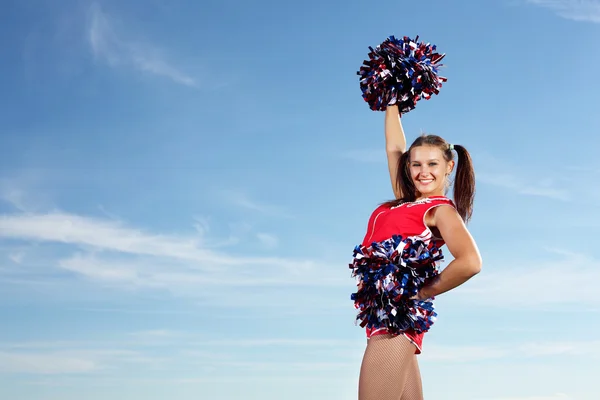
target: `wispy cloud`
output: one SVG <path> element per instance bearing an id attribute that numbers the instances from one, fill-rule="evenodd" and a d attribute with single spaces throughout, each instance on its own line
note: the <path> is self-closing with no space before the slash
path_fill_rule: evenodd
<path id="1" fill-rule="evenodd" d="M 155 330 L 151 330 L 132 332 L 129 335 L 136 338 L 136 339 L 143 340 L 169 339 L 177 338 L 181 336 L 180 332 L 167 329 L 157 329 Z"/>
<path id="2" fill-rule="evenodd" d="M 578 202 L 593 201 L 600 198 L 600 191 L 596 186 L 587 184 L 591 176 L 599 175 L 600 170 L 592 165 L 565 166 L 557 167 L 550 175 L 540 167 L 539 163 L 528 163 L 516 164 L 503 157 L 501 158 L 485 150 L 473 152 L 476 179 L 478 184 L 494 186 L 519 195 L 532 197 L 549 199 L 572 203 Z"/>
<path id="3" fill-rule="evenodd" d="M 575 357 L 600 358 L 600 341 L 596 340 L 589 340 L 587 341 L 551 341 L 527 342 L 516 345 L 506 345 L 501 343 L 493 345 L 473 345 L 469 346 L 451 345 L 440 345 L 432 344 L 428 345 L 428 351 L 421 356 L 424 360 L 441 363 L 470 363 L 479 361 L 500 360 L 498 359 L 513 360 L 519 359 L 536 360 L 543 360 L 553 357 L 559 357 L 563 359 L 566 357 Z"/>
<path id="4" fill-rule="evenodd" d="M 499 347 L 487 346 L 450 346 L 430 345 L 427 352 L 422 354 L 422 358 L 425 360 L 435 362 L 448 362 L 455 363 L 472 362 L 505 358 L 509 356 L 509 349 Z"/>
<path id="5" fill-rule="evenodd" d="M 597 23 L 600 23 L 600 1 L 596 0 L 526 0 L 528 3 L 547 8 L 552 10 L 561 17 L 577 21 L 585 21 Z"/>
<path id="6" fill-rule="evenodd" d="M 141 371 L 160 367 L 170 369 L 177 365 L 193 365 L 197 368 L 209 368 L 217 376 L 233 368 L 239 371 L 272 371 L 278 373 L 310 372 L 327 370 L 354 369 L 358 364 L 364 348 L 351 340 L 344 341 L 313 338 L 282 338 L 272 337 L 260 339 L 224 340 L 198 339 L 198 335 L 191 332 L 177 332 L 158 330 L 121 335 L 115 340 L 102 340 L 83 342 L 60 341 L 56 342 L 0 342 L 0 372 L 15 372 L 44 375 L 49 374 L 91 374 L 122 370 L 134 365 Z M 492 360 L 545 362 L 551 358 L 563 360 L 567 357 L 594 359 L 600 357 L 600 341 L 528 342 L 518 344 L 505 344 L 460 346 L 452 345 L 428 344 L 428 351 L 421 356 L 427 363 L 448 364 L 479 363 Z M 249 347 L 262 350 L 256 353 L 245 353 L 239 347 Z M 279 356 L 284 352 L 287 356 L 283 359 Z"/>
<path id="7" fill-rule="evenodd" d="M 586 308 L 596 308 L 600 306 L 600 294 L 594 282 L 600 281 L 600 262 L 583 254 L 573 254 L 567 251 L 554 251 L 554 260 L 548 261 L 525 259 L 518 262 L 512 261 L 509 268 L 504 261 L 499 265 L 489 265 L 484 270 L 475 280 L 462 287 L 449 297 L 448 301 L 464 301 L 470 304 L 475 295 L 478 305 L 485 307 L 516 308 L 526 309 L 533 308 L 538 309 L 543 306 L 562 307 L 571 307 L 576 303 L 580 309 Z M 576 296 L 566 288 L 577 288 Z M 551 253 L 548 249 L 544 251 Z"/>
<path id="8" fill-rule="evenodd" d="M 93 341 L 0 342 L 0 373 L 21 373 L 37 375 L 93 375 L 102 374 L 102 379 L 116 377 L 115 372 L 122 371 L 134 365 L 139 372 L 162 367 L 169 371 L 184 366 L 194 365 L 196 370 L 210 371 L 214 375 L 230 375 L 232 367 L 238 371 L 249 371 L 296 372 L 312 373 L 316 370 L 336 370 L 343 367 L 354 368 L 357 362 L 350 362 L 348 357 L 340 361 L 330 362 L 330 356 L 323 354 L 338 349 L 350 350 L 354 347 L 355 357 L 360 355 L 360 350 L 350 342 L 314 339 L 274 338 L 251 340 L 198 340 L 198 333 L 188 332 L 178 332 L 159 329 L 154 331 L 131 332 L 115 336 L 116 340 L 101 339 Z M 311 349 L 318 348 L 323 357 L 305 357 L 304 352 L 291 352 L 294 348 Z M 264 348 L 263 354 L 250 356 L 240 351 L 240 347 Z M 283 347 L 291 351 L 284 360 L 277 356 Z M 273 345 L 278 349 L 273 352 Z"/>
<path id="9" fill-rule="evenodd" d="M 225 190 L 221 192 L 221 196 L 229 203 L 237 207 L 269 216 L 283 218 L 294 218 L 294 216 L 282 207 L 264 202 L 260 202 L 251 198 L 246 194 L 240 191 Z"/>
<path id="10" fill-rule="evenodd" d="M 117 31 L 109 15 L 97 4 L 93 4 L 90 9 L 90 21 L 88 29 L 88 37 L 91 48 L 95 57 L 105 62 L 112 67 L 129 67 L 141 72 L 164 77 L 180 84 L 192 87 L 197 86 L 197 80 L 186 74 L 170 63 L 158 48 L 149 43 L 144 43 L 128 39 L 124 33 Z"/>
<path id="11" fill-rule="evenodd" d="M 281 306 L 293 303 L 293 289 L 300 290 L 307 285 L 327 287 L 348 285 L 348 276 L 324 265 L 317 259 L 296 259 L 276 256 L 252 255 L 242 251 L 235 251 L 236 245 L 222 250 L 206 247 L 204 235 L 185 235 L 159 234 L 132 227 L 122 222 L 111 219 L 83 216 L 61 212 L 43 214 L 27 213 L 0 215 L 0 238 L 16 240 L 19 247 L 22 240 L 47 246 L 62 244 L 60 253 L 39 254 L 37 258 L 43 258 L 44 276 L 60 276 L 62 285 L 69 281 L 69 276 L 64 276 L 65 271 L 71 272 L 71 278 L 82 278 L 92 283 L 108 285 L 129 291 L 134 289 L 161 290 L 202 299 L 202 303 L 215 302 L 223 306 L 239 306 L 243 304 L 274 304 Z M 3 278 L 24 280 L 40 278 L 34 274 L 23 273 L 29 266 L 24 264 L 11 274 L 10 265 L 0 271 Z M 276 238 L 271 235 L 263 234 L 259 238 L 267 245 L 276 245 Z M 323 279 L 313 280 L 305 278 L 318 272 Z M 27 257 L 34 259 L 36 253 L 32 249 Z M 7 248 L 7 256 L 13 253 L 13 248 Z M 263 287 L 259 292 L 253 289 L 258 286 Z"/>
<path id="12" fill-rule="evenodd" d="M 557 393 L 553 395 L 526 396 L 512 397 L 503 397 L 499 398 L 499 397 L 480 399 L 481 400 L 575 400 L 575 398 L 566 394 L 562 393 Z"/>
<path id="13" fill-rule="evenodd" d="M 69 279 L 83 279 L 93 284 L 107 285 L 128 291 L 136 289 L 162 290 L 198 299 L 203 304 L 218 304 L 223 307 L 265 304 L 286 308 L 291 312 L 300 308 L 317 306 L 330 291 L 323 288 L 342 288 L 352 284 L 349 275 L 339 268 L 349 260 L 342 260 L 333 264 L 310 258 L 300 259 L 264 255 L 259 252 L 255 256 L 245 251 L 235 251 L 238 245 L 219 250 L 205 246 L 206 237 L 197 234 L 183 235 L 161 234 L 130 226 L 118 220 L 84 216 L 61 212 L 43 214 L 27 213 L 0 215 L 0 238 L 15 240 L 15 246 L 3 249 L 7 260 L 12 258 L 22 262 L 18 264 L 7 263 L 0 271 L 1 280 L 28 280 L 50 282 L 53 273 L 61 279 L 61 288 L 70 283 Z M 496 268 L 492 265 L 488 266 L 478 278 L 442 301 L 471 301 L 472 296 L 477 296 L 479 306 L 512 308 L 535 307 L 550 305 L 568 306 L 574 303 L 596 307 L 600 306 L 600 295 L 593 283 L 600 281 L 600 262 L 583 254 L 576 254 L 558 249 L 543 249 L 547 255 L 551 250 L 552 258 L 545 261 L 523 259 L 520 264 Z M 18 251 L 23 240 L 40 244 L 40 249 L 55 244 L 62 244 L 60 253 L 45 253 L 37 255 L 44 260 L 42 272 L 27 274 L 30 262 L 36 259 L 37 247 L 29 247 L 26 259 L 20 258 Z M 320 287 L 304 305 L 298 305 L 295 296 L 307 286 Z M 577 297 L 563 289 L 577 286 Z M 261 239 L 267 244 L 275 239 L 268 234 Z M 507 296 L 506 293 L 526 293 L 528 296 Z M 320 280 L 306 278 L 318 273 Z M 343 300 L 328 302 L 331 307 Z M 65 270 L 72 274 L 65 277 Z"/>
<path id="14" fill-rule="evenodd" d="M 118 222 L 110 220 L 80 216 L 61 212 L 53 212 L 45 214 L 26 213 L 0 216 L 0 236 L 38 241 L 45 241 L 83 245 L 87 245 L 103 249 L 133 254 L 161 256 L 168 255 L 174 257 L 192 260 L 211 260 L 213 256 L 199 247 L 199 238 L 182 238 L 178 237 L 146 234 L 140 230 L 129 228 Z"/>
<path id="15" fill-rule="evenodd" d="M 507 173 L 476 172 L 476 177 L 477 181 L 490 185 L 496 186 L 507 189 L 522 195 L 525 195 L 549 198 L 564 201 L 568 201 L 570 198 L 569 193 L 565 190 L 558 187 L 552 181 L 548 181 L 537 183 L 528 183 L 521 180 L 518 176 Z"/>
<path id="16" fill-rule="evenodd" d="M 29 171 L 21 171 L 15 176 L 0 176 L 0 202 L 4 202 L 16 209 L 20 211 L 34 211 L 46 206 L 49 202 L 46 194 L 39 193 L 36 197 L 30 195 L 32 188 L 36 188 L 43 182 L 48 180 L 45 173 L 35 170 Z"/>
<path id="17" fill-rule="evenodd" d="M 158 353 L 148 354 L 143 352 L 120 348 L 72 347 L 67 344 L 46 348 L 38 345 L 35 350 L 21 350 L 0 351 L 0 372 L 7 373 L 20 373 L 44 375 L 83 374 L 89 374 L 124 368 L 130 368 L 133 363 L 138 368 L 154 368 L 163 361 Z"/>
<path id="18" fill-rule="evenodd" d="M 8 257 L 10 260 L 16 264 L 20 264 L 25 256 L 25 253 L 22 251 L 17 251 L 9 254 Z"/>
<path id="19" fill-rule="evenodd" d="M 279 241 L 277 237 L 274 235 L 266 233 L 257 233 L 257 237 L 260 242 L 266 247 L 269 248 L 273 248 L 277 247 Z"/>
<path id="20" fill-rule="evenodd" d="M 2 182 L 0 182 L 0 199 L 10 204 L 19 210 L 24 211 L 28 208 L 25 200 L 23 191 L 20 190 L 14 187 L 10 187 Z"/>
<path id="21" fill-rule="evenodd" d="M 50 374 L 87 373 L 95 370 L 98 366 L 94 360 L 70 354 L 57 353 L 43 354 L 36 353 L 32 354 L 24 353 L 20 353 L 0 352 L 0 372 L 19 373 Z"/>

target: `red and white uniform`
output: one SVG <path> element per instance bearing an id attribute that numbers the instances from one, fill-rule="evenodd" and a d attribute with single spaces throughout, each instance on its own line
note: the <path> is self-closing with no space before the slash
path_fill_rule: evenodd
<path id="1" fill-rule="evenodd" d="M 399 235 L 403 237 L 413 236 L 422 239 L 428 247 L 436 247 L 440 248 L 444 245 L 444 241 L 440 238 L 434 238 L 432 232 L 425 223 L 425 217 L 427 212 L 433 208 L 445 205 L 455 207 L 454 203 L 446 197 L 442 196 L 433 196 L 413 202 L 402 203 L 401 205 L 393 207 L 382 205 L 375 209 L 369 220 L 366 234 L 362 242 L 362 246 L 368 246 L 374 242 L 381 242 L 391 238 L 395 235 Z M 421 353 L 422 344 L 424 333 L 418 333 L 412 330 L 403 333 L 417 348 L 417 354 Z M 367 328 L 366 329 L 367 339 L 375 335 L 388 333 L 386 328 Z"/>

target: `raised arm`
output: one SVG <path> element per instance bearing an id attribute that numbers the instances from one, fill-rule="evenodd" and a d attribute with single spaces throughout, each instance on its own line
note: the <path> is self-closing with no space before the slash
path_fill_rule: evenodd
<path id="1" fill-rule="evenodd" d="M 398 162 L 401 156 L 406 150 L 406 140 L 400 118 L 398 107 L 395 105 L 391 105 L 386 107 L 385 116 L 385 123 L 384 123 L 386 143 L 386 151 L 391 182 L 393 191 L 396 198 L 402 197 L 401 189 L 397 184 L 397 174 Z"/>

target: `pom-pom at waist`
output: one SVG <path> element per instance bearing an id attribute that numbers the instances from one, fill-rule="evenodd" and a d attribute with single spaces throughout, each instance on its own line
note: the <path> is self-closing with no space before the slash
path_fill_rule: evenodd
<path id="1" fill-rule="evenodd" d="M 362 327 L 377 328 L 386 327 L 391 334 L 397 334 L 411 329 L 417 332 L 427 331 L 435 320 L 436 315 L 431 299 L 417 301 L 409 299 L 417 294 L 421 287 L 438 274 L 437 262 L 443 258 L 441 250 L 417 237 L 408 237 L 394 236 L 387 240 L 366 246 L 357 246 L 354 250 L 354 258 L 350 268 L 359 285 L 359 290 L 350 296 L 358 312 L 357 319 Z"/>

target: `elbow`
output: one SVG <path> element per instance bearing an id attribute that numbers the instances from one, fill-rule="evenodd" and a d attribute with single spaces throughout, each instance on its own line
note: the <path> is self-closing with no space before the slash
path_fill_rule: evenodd
<path id="1" fill-rule="evenodd" d="M 478 254 L 471 257 L 469 257 L 468 261 L 467 259 L 465 264 L 466 270 L 469 276 L 469 278 L 474 276 L 480 273 L 482 268 L 482 260 L 481 256 Z"/>
<path id="2" fill-rule="evenodd" d="M 482 261 L 481 257 L 477 254 L 469 256 L 461 257 L 461 259 L 457 260 L 460 264 L 462 273 L 467 280 L 473 277 L 481 272 L 482 266 Z"/>
<path id="3" fill-rule="evenodd" d="M 395 155 L 396 154 L 400 155 L 404 153 L 406 150 L 406 146 L 396 145 L 390 145 L 386 146 L 386 152 L 388 155 L 393 154 Z"/>

